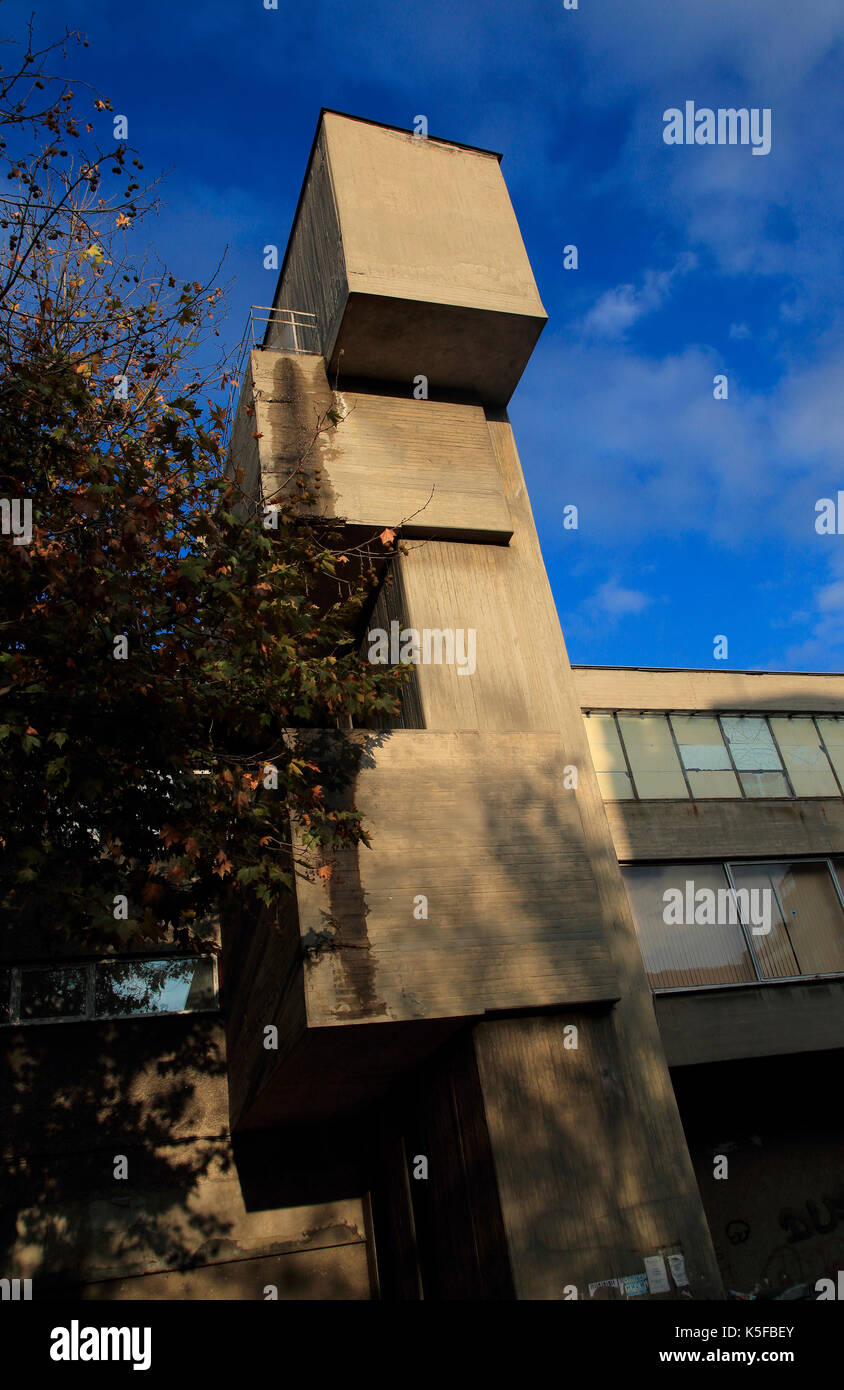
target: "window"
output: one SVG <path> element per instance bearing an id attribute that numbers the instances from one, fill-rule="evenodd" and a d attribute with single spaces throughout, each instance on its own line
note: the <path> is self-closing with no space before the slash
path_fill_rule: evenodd
<path id="1" fill-rule="evenodd" d="M 181 1013 L 215 1008 L 217 999 L 216 964 L 211 957 L 193 956 L 188 958 L 140 959 L 106 959 L 58 967 L 18 966 L 0 971 L 0 1024 L 46 1023 L 98 1018 L 138 1017 Z"/>
<path id="2" fill-rule="evenodd" d="M 107 961 L 98 963 L 95 972 L 95 1015 L 100 1016 L 123 1016 L 162 1013 L 176 1013 L 214 1007 L 215 998 L 212 960 L 205 958 L 189 958 L 177 960 L 151 960 L 129 962 Z"/>
<path id="3" fill-rule="evenodd" d="M 669 716 L 682 761 L 687 774 L 692 796 L 696 798 L 738 798 L 741 792 L 736 776 L 731 767 L 729 756 L 717 718 L 711 715 L 690 714 Z"/>
<path id="4" fill-rule="evenodd" d="M 780 751 L 795 795 L 799 797 L 838 796 L 840 791 L 813 719 L 809 716 L 772 717 L 769 722 Z"/>
<path id="5" fill-rule="evenodd" d="M 86 1012 L 87 970 L 83 965 L 75 967 L 24 969 L 19 972 L 18 1007 L 21 1021 L 56 1018 L 83 1018 Z"/>
<path id="6" fill-rule="evenodd" d="M 601 790 L 605 800 L 652 799 L 709 799 L 841 797 L 844 784 L 844 716 L 726 714 L 691 712 L 676 713 L 588 711 L 583 714 L 589 743 Z"/>
<path id="7" fill-rule="evenodd" d="M 631 715 L 621 714 L 618 721 L 639 798 L 671 799 L 676 798 L 688 799 L 689 793 L 666 716 L 661 714 Z"/>
<path id="8" fill-rule="evenodd" d="M 844 971 L 844 915 L 827 862 L 798 862 L 788 863 L 766 863 L 731 866 L 736 886 L 768 892 L 771 910 L 771 932 L 753 939 L 761 973 L 764 978 L 780 978 L 796 975 L 813 975 Z"/>
<path id="9" fill-rule="evenodd" d="M 585 723 L 588 741 L 602 796 L 608 800 L 632 799 L 633 795 L 630 778 L 614 716 L 610 713 L 595 713 L 586 718 Z"/>
<path id="10" fill-rule="evenodd" d="M 648 980 L 654 990 L 679 989 L 844 974 L 844 912 L 841 889 L 844 884 L 844 858 L 835 861 L 819 860 L 713 864 L 641 865 L 622 867 Z"/>
<path id="11" fill-rule="evenodd" d="M 766 720 L 755 716 L 722 716 L 721 722 L 732 758 L 740 777 L 742 788 L 748 797 L 784 797 L 790 795 L 788 784 L 782 770 L 782 764 Z"/>
<path id="12" fill-rule="evenodd" d="M 622 868 L 649 982 L 654 989 L 685 988 L 754 981 L 756 976 L 737 908 L 729 903 L 729 884 L 723 864 L 693 863 L 676 866 L 641 866 Z M 710 893 L 713 912 L 704 911 Z"/>
<path id="13" fill-rule="evenodd" d="M 844 787 L 844 717 L 838 716 L 817 717 L 816 723 L 830 760 L 840 782 Z"/>

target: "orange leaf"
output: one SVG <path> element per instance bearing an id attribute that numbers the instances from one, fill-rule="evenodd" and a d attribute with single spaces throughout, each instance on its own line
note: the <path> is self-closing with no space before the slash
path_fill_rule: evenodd
<path id="1" fill-rule="evenodd" d="M 328 881 L 332 875 L 332 865 L 328 864 L 320 867 L 317 871 L 318 876 L 324 881 Z"/>
<path id="2" fill-rule="evenodd" d="M 213 872 L 222 878 L 231 870 L 232 866 L 231 862 L 222 850 L 219 850 L 216 857 L 216 866 Z"/>
<path id="3" fill-rule="evenodd" d="M 395 531 L 387 527 L 380 535 L 378 538 L 385 546 L 391 544 L 395 539 Z"/>

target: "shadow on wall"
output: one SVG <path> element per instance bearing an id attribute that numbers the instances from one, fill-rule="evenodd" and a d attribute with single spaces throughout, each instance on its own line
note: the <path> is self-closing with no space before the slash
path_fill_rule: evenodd
<path id="1" fill-rule="evenodd" d="M 409 1030 L 469 997 L 475 1008 L 474 1046 L 483 1095 L 464 1091 L 463 1140 L 471 1125 L 487 1125 L 496 1169 L 477 1161 L 498 1190 L 518 1299 L 560 1299 L 568 1283 L 586 1297 L 588 1283 L 642 1273 L 644 1256 L 679 1248 L 698 1296 L 719 1297 L 720 1284 L 624 891 L 609 840 L 579 811 L 576 790 L 549 789 L 549 766 L 558 760 L 585 766 L 585 737 L 574 724 L 571 749 L 559 735 L 396 732 L 380 737 L 380 754 L 408 808 L 406 824 L 378 822 L 376 811 L 396 810 L 383 785 L 373 801 L 372 848 L 351 853 L 324 890 L 336 931 L 331 964 L 337 1022 L 365 1020 L 378 1000 L 386 1019 L 401 1008 Z M 620 984 L 620 1003 L 584 1005 L 582 962 L 597 945 L 587 925 L 599 920 Z M 448 1176 L 434 1163 L 428 1179 L 430 1220 L 445 1230 L 455 1217 Z M 414 782 L 403 758 L 431 739 L 442 740 L 449 765 L 425 768 Z M 483 1017 L 523 974 L 526 994 L 521 1010 L 513 1003 Z M 365 809 L 370 765 L 364 761 L 351 795 Z M 420 893 L 428 899 L 428 918 L 414 921 L 413 902 Z M 566 933 L 580 942 L 574 957 L 559 950 Z M 577 1047 L 566 1046 L 566 1027 L 577 1026 Z M 365 978 L 353 974 L 362 953 L 368 958 Z"/>
<path id="2" fill-rule="evenodd" d="M 211 1014 L 107 1023 L 62 1024 L 4 1031 L 5 1054 L 0 1091 L 3 1203 L 0 1218 L 0 1270 L 10 1278 L 32 1278 L 34 1298 L 155 1299 L 369 1299 L 372 1293 L 360 1193 L 366 1189 L 347 1160 L 359 1147 L 347 1134 L 264 1132 L 231 1145 L 223 1022 Z"/>
<path id="3" fill-rule="evenodd" d="M 178 1269 L 224 1257 L 232 1222 L 216 1209 L 210 1195 L 232 1166 L 228 1144 L 222 1025 L 215 1016 L 98 1023 L 63 1024 L 3 1031 L 4 1059 L 0 1088 L 3 1206 L 0 1218 L 0 1260 L 5 1274 L 32 1278 L 42 1291 L 165 1268 Z"/>

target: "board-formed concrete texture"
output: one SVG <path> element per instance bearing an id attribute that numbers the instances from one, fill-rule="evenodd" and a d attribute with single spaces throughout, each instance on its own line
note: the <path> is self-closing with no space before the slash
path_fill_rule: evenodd
<path id="1" fill-rule="evenodd" d="M 308 1026 L 479 1015 L 491 1011 L 614 999 L 619 991 L 606 944 L 600 900 L 584 840 L 575 793 L 564 789 L 565 754 L 559 736 L 399 731 L 366 739 L 353 799 L 369 824 L 379 827 L 377 848 L 351 851 L 337 861 L 331 879 L 297 883 L 302 935 L 327 933 L 326 949 L 305 967 Z"/>
<path id="2" fill-rule="evenodd" d="M 0 1263 L 7 1278 L 32 1278 L 35 1298 L 71 1295 L 87 1299 L 263 1299 L 267 1285 L 275 1285 L 286 1299 L 367 1299 L 372 1296 L 362 1195 L 328 1200 L 300 1191 L 279 1173 L 315 1166 L 311 1152 L 300 1154 L 289 1137 L 283 1147 L 283 1165 L 269 1159 L 270 1149 L 237 1151 L 230 1132 L 224 1022 L 214 1013 L 3 1030 L 0 1081 L 0 1171 L 5 1219 L 0 1225 Z M 125 1181 L 115 1181 L 116 1157 L 126 1160 Z"/>
<path id="3" fill-rule="evenodd" d="M 637 711 L 711 711 L 844 713 L 844 682 L 840 674 L 702 670 L 625 668 L 574 666 L 572 672 L 583 709 L 619 709 Z"/>
<path id="4" fill-rule="evenodd" d="M 560 1298 L 566 1284 L 581 1287 L 635 1271 L 654 1250 L 683 1249 L 695 1296 L 717 1295 L 721 1286 L 644 971 L 511 429 L 505 409 L 545 319 L 496 156 L 331 113 L 322 114 L 275 304 L 317 315 L 322 357 L 286 354 L 269 333 L 244 389 L 258 424 L 236 426 L 233 458 L 259 501 L 285 485 L 322 412 L 334 405 L 344 419 L 309 449 L 305 471 L 321 488 L 325 512 L 350 526 L 408 527 L 366 626 L 399 625 L 452 637 L 455 657 L 420 661 L 396 726 L 333 736 L 357 751 L 348 795 L 362 812 L 372 844 L 319 865 L 331 875 L 302 883 L 283 913 L 228 933 L 229 1065 L 232 1124 L 241 1133 L 379 1110 L 387 1136 L 375 1203 L 385 1272 L 394 1244 L 394 1268 L 415 1268 L 414 1223 L 440 1254 L 422 1279 L 426 1296 Z M 472 1162 L 463 1184 L 429 1181 L 425 1210 L 410 1211 L 401 1154 L 431 1150 L 440 1175 Z M 419 1292 L 413 1275 L 396 1277 L 392 1287 Z M 413 383 L 426 376 L 429 399 Z M 263 1044 L 269 1026 L 278 1046 Z"/>
<path id="5" fill-rule="evenodd" d="M 264 501 L 272 502 L 293 489 L 298 465 L 303 460 L 306 480 L 316 499 L 307 510 L 354 525 L 402 527 L 405 535 L 444 535 L 506 543 L 512 534 L 512 524 L 482 404 L 431 399 L 425 400 L 368 390 L 331 391 L 322 356 L 257 350 L 251 353 L 231 448 L 244 470 L 244 486 L 255 492 L 256 468 L 260 467 Z M 337 408 L 343 421 L 334 429 L 326 421 L 326 411 Z"/>
<path id="6" fill-rule="evenodd" d="M 474 391 L 485 401 L 507 404 L 546 320 L 497 155 L 325 111 L 321 118 L 274 303 L 275 307 L 314 313 L 332 381 L 335 373 L 409 383 L 423 375 L 431 386 Z"/>

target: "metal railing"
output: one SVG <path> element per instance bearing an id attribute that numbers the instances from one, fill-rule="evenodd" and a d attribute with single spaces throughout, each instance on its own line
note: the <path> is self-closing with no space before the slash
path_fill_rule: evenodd
<path id="1" fill-rule="evenodd" d="M 252 347 L 265 347 L 290 352 L 318 353 L 320 349 L 318 338 L 316 314 L 310 312 L 256 305 L 251 307 L 249 319 Z M 261 323 L 269 325 L 263 332 L 263 341 L 257 344 L 255 340 L 255 325 Z"/>
<path id="2" fill-rule="evenodd" d="M 240 343 L 236 366 L 231 384 L 227 417 L 228 429 L 242 380 L 243 365 L 248 353 L 256 349 L 296 353 L 319 354 L 320 347 L 317 321 L 315 313 L 290 309 L 281 309 L 270 306 L 253 305 L 250 309 L 246 325 Z M 256 330 L 256 325 L 265 326 Z"/>

